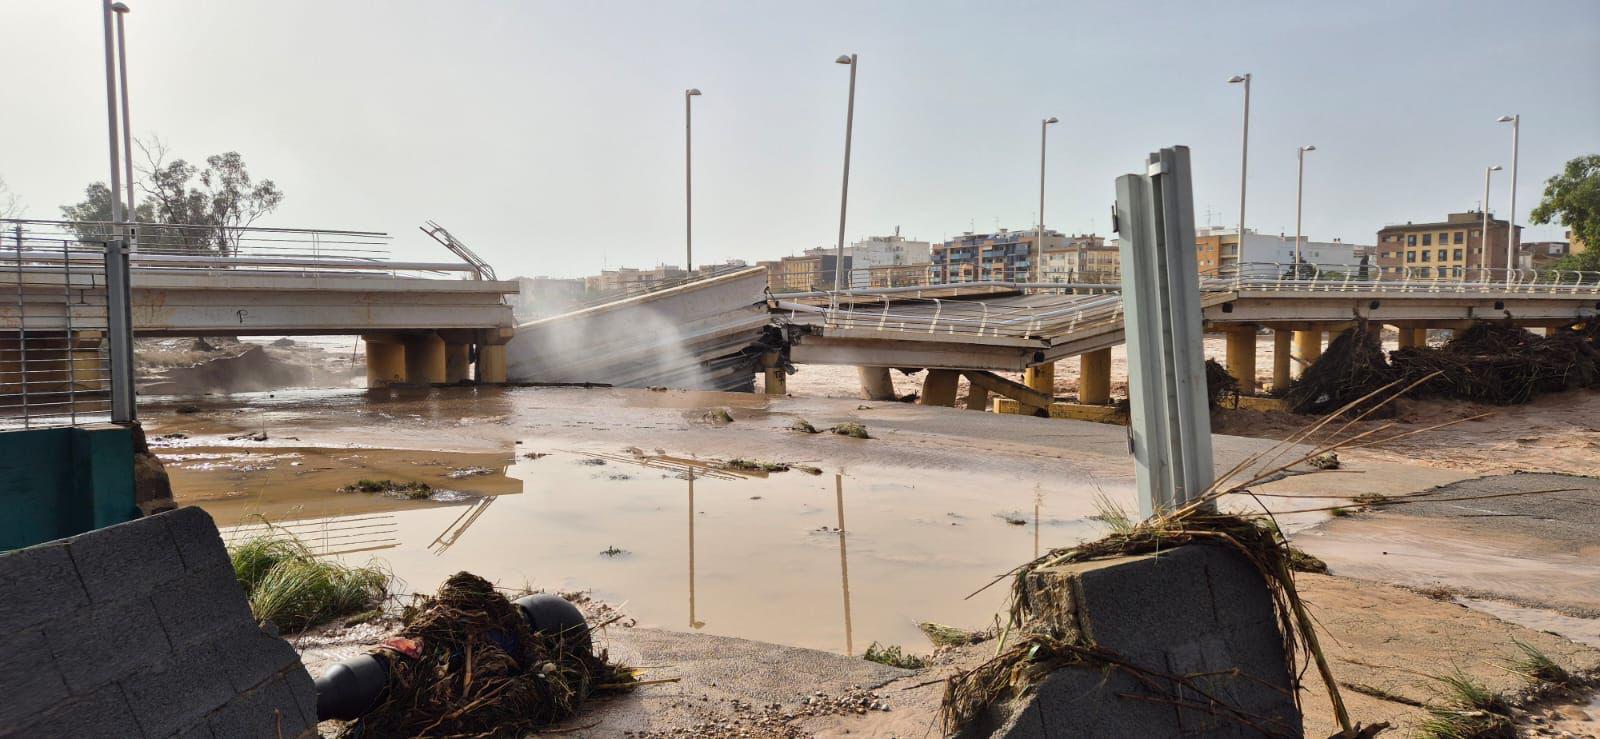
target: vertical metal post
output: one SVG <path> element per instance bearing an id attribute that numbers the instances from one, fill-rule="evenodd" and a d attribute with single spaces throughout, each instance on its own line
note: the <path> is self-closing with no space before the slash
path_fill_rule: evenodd
<path id="1" fill-rule="evenodd" d="M 1485 275 L 1489 274 L 1488 269 L 1490 265 L 1488 252 L 1490 220 L 1488 208 L 1489 203 L 1492 172 L 1502 168 L 1498 165 L 1486 167 L 1485 177 L 1484 194 L 1482 205 L 1483 224 L 1480 233 L 1480 267 Z"/>
<path id="2" fill-rule="evenodd" d="M 105 262 L 110 375 L 110 384 L 112 397 L 111 418 L 112 423 L 131 423 L 137 420 L 134 392 L 134 377 L 128 245 L 125 239 L 113 238 L 106 241 Z"/>
<path id="3" fill-rule="evenodd" d="M 76 338 L 72 315 L 73 306 L 71 296 L 72 285 L 71 257 L 68 240 L 62 240 L 63 268 L 63 302 L 66 332 L 68 387 L 68 398 L 70 421 L 73 425 L 77 425 L 75 360 Z M 20 225 L 18 231 L 18 241 L 20 246 Z"/>
<path id="4" fill-rule="evenodd" d="M 1188 148 L 1179 146 L 1151 154 L 1145 175 L 1125 175 L 1117 180 L 1116 229 L 1121 236 L 1123 304 L 1128 351 L 1131 434 L 1141 514 L 1147 517 L 1179 507 L 1203 494 L 1213 480 L 1212 454 L 1204 372 L 1198 277 L 1194 248 L 1193 202 Z"/>
<path id="5" fill-rule="evenodd" d="M 847 120 L 841 193 L 841 204 L 836 254 L 834 291 L 843 290 L 844 248 L 850 163 L 853 129 L 853 117 L 858 59 L 857 54 L 851 54 L 847 57 L 842 56 L 835 62 L 848 65 L 850 69 L 849 90 L 847 109 Z"/>
<path id="6" fill-rule="evenodd" d="M 1520 134 L 1520 113 L 1513 116 L 1511 121 L 1513 129 L 1512 154 L 1510 209 L 1508 216 L 1507 273 L 1507 281 L 1509 285 L 1512 280 L 1512 270 L 1515 266 L 1517 246 L 1517 233 L 1515 224 L 1516 212 L 1517 179 L 1518 165 L 1518 150 Z"/>
<path id="7" fill-rule="evenodd" d="M 685 164 L 686 184 L 685 188 L 686 224 L 686 272 L 692 274 L 693 270 L 692 243 L 692 118 L 691 105 L 692 97 L 701 95 L 701 91 L 693 87 L 685 91 Z"/>
<path id="8" fill-rule="evenodd" d="M 122 202 L 121 167 L 123 163 L 119 154 L 118 102 L 113 37 L 113 11 L 111 7 L 111 0 L 102 0 L 104 21 L 104 43 L 109 142 L 111 219 L 114 229 L 119 230 L 124 221 Z"/>
<path id="9" fill-rule="evenodd" d="M 25 429 L 30 427 L 31 417 L 29 403 L 31 393 L 29 388 L 27 346 L 28 342 L 25 291 L 23 275 L 22 242 L 21 227 L 19 223 L 15 228 L 16 240 L 16 297 L 18 324 L 18 342 L 23 424 Z"/>
<path id="10" fill-rule="evenodd" d="M 1238 240 L 1239 255 L 1242 260 L 1246 225 L 1246 187 L 1248 156 L 1248 133 L 1250 106 L 1250 96 L 1252 75 L 1248 73 L 1242 76 L 1242 83 L 1244 87 L 1244 105 L 1241 162 L 1240 203 Z"/>
<path id="11" fill-rule="evenodd" d="M 129 114 L 129 96 L 126 57 L 125 28 L 124 23 L 128 8 L 125 4 L 118 2 L 111 6 L 116 15 L 116 35 L 118 63 L 120 75 L 122 140 L 126 182 L 126 208 L 125 213 L 129 220 L 136 220 L 135 189 L 131 151 L 131 120 Z"/>

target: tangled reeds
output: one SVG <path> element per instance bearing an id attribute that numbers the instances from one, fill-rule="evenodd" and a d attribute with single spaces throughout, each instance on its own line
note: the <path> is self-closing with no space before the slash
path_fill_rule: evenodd
<path id="1" fill-rule="evenodd" d="M 587 635 L 534 633 L 513 603 L 482 578 L 463 571 L 450 577 L 433 597 L 424 597 L 404 610 L 402 628 L 386 656 L 389 680 L 384 701 L 343 730 L 341 737 L 521 737 L 574 715 L 582 703 L 599 692 L 631 689 L 636 683 L 633 671 L 610 662 L 606 653 L 593 654 Z"/>
<path id="2" fill-rule="evenodd" d="M 270 532 L 230 547 L 230 557 L 236 577 L 244 588 L 253 614 L 257 621 L 272 622 L 281 632 L 295 632 L 343 617 L 370 611 L 378 607 L 387 595 L 392 578 L 388 572 L 378 567 L 353 567 L 318 558 L 298 540 L 289 535 Z"/>
<path id="3" fill-rule="evenodd" d="M 1404 347 L 1384 356 L 1376 327 L 1361 319 L 1355 326 L 1335 337 L 1324 352 L 1283 394 L 1291 411 L 1320 415 L 1392 382 L 1417 383 L 1414 394 L 1504 405 L 1527 403 L 1541 394 L 1586 387 L 1600 387 L 1600 346 L 1596 342 L 1597 328 L 1592 325 L 1580 331 L 1562 328 L 1541 337 L 1507 322 L 1479 322 L 1462 331 L 1441 347 Z"/>

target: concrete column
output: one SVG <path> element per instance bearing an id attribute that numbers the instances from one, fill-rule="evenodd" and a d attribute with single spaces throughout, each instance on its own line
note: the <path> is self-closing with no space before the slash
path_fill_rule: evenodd
<path id="1" fill-rule="evenodd" d="M 1407 348 L 1413 348 L 1416 344 L 1416 335 L 1413 329 L 1408 326 L 1396 326 L 1398 337 L 1398 347 L 1402 349 Z"/>
<path id="2" fill-rule="evenodd" d="M 1274 330 L 1273 375 L 1272 387 L 1275 392 L 1281 392 L 1287 388 L 1292 378 L 1292 332 L 1284 330 Z"/>
<path id="3" fill-rule="evenodd" d="M 444 340 L 435 334 L 428 334 L 408 336 L 404 338 L 404 364 L 407 382 L 414 384 L 432 384 L 445 382 L 446 374 L 446 353 Z"/>
<path id="4" fill-rule="evenodd" d="M 1226 332 L 1226 368 L 1239 384 L 1241 394 L 1252 395 L 1256 393 L 1256 331 L 1253 327 L 1235 328 Z"/>
<path id="5" fill-rule="evenodd" d="M 985 411 L 989 409 L 989 395 L 988 391 L 975 385 L 969 384 L 969 393 L 966 399 L 965 405 L 966 409 L 971 410 Z"/>
<path id="6" fill-rule="evenodd" d="M 471 381 L 470 343 L 446 343 L 444 348 L 445 360 L 445 382 L 453 384 Z"/>
<path id="7" fill-rule="evenodd" d="M 405 346 L 392 340 L 365 339 L 367 375 L 367 384 L 369 388 L 378 388 L 406 381 Z"/>
<path id="8" fill-rule="evenodd" d="M 932 369 L 927 371 L 920 399 L 920 404 L 954 407 L 960 373 L 954 370 Z"/>
<path id="9" fill-rule="evenodd" d="M 861 387 L 861 397 L 866 400 L 881 401 L 895 401 L 897 397 L 888 367 L 876 367 L 862 366 L 857 368 Z"/>
<path id="10" fill-rule="evenodd" d="M 1323 332 L 1318 328 L 1317 330 L 1298 330 L 1294 332 L 1295 354 L 1302 360 L 1301 372 L 1321 356 Z"/>
<path id="11" fill-rule="evenodd" d="M 1054 396 L 1055 362 L 1049 362 L 1025 368 L 1023 381 L 1025 385 L 1031 389 Z"/>
<path id="12" fill-rule="evenodd" d="M 487 384 L 503 384 L 508 382 L 508 365 L 506 348 L 504 344 L 480 344 L 478 348 L 478 370 L 479 382 Z"/>
<path id="13" fill-rule="evenodd" d="M 786 383 L 787 376 L 781 364 L 781 358 L 778 352 L 770 352 L 763 356 L 764 394 L 782 396 L 787 394 Z"/>
<path id="14" fill-rule="evenodd" d="M 1413 338 L 1414 345 L 1420 348 L 1424 348 L 1428 346 L 1427 339 L 1427 335 L 1428 329 L 1425 327 L 1418 327 L 1414 329 L 1415 335 L 1414 340 Z"/>
<path id="15" fill-rule="evenodd" d="M 1105 404 L 1110 403 L 1111 349 L 1107 348 L 1083 353 L 1080 357 L 1080 371 L 1078 401 L 1084 404 Z"/>

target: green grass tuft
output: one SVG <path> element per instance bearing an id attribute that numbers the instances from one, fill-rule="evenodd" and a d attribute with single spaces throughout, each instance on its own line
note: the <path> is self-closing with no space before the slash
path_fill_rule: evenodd
<path id="1" fill-rule="evenodd" d="M 1503 697 L 1493 692 L 1475 678 L 1456 667 L 1450 674 L 1432 677 L 1439 683 L 1444 705 L 1428 707 L 1428 716 L 1419 727 L 1418 736 L 1424 739 L 1511 739 L 1517 735 L 1510 717 L 1510 707 Z"/>
<path id="2" fill-rule="evenodd" d="M 270 534 L 250 539 L 229 549 L 236 577 L 245 590 L 254 617 L 259 621 L 272 622 L 281 632 L 295 632 L 341 618 L 375 610 L 387 595 L 392 576 L 378 567 L 349 567 L 337 562 L 320 560 L 296 539 Z"/>
<path id="3" fill-rule="evenodd" d="M 847 422 L 835 426 L 830 429 L 833 433 L 859 439 L 868 439 L 872 438 L 863 424 L 852 422 Z"/>
<path id="4" fill-rule="evenodd" d="M 1112 534 L 1126 536 L 1134 529 L 1135 522 L 1131 514 L 1102 492 L 1097 492 L 1093 501 L 1094 506 L 1097 512 L 1091 518 L 1099 520 L 1106 525 Z"/>
<path id="5" fill-rule="evenodd" d="M 874 662 L 904 669 L 919 669 L 928 666 L 928 660 L 923 657 L 902 651 L 899 645 L 880 646 L 878 642 L 873 641 L 863 655 L 864 659 Z"/>
<path id="6" fill-rule="evenodd" d="M 1524 676 L 1532 683 L 1571 687 L 1575 681 L 1573 675 L 1541 650 L 1532 645 L 1514 638 L 1513 642 L 1523 655 L 1512 660 L 1510 665 L 1512 670 Z"/>
<path id="7" fill-rule="evenodd" d="M 812 424 L 804 419 L 796 419 L 789 427 L 790 430 L 809 434 L 816 434 L 821 432 Z"/>

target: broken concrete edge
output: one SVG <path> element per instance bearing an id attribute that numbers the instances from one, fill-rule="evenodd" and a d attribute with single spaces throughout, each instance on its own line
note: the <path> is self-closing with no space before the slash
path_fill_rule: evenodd
<path id="1" fill-rule="evenodd" d="M 183 508 L 0 555 L 0 677 L 0 736 L 314 736 L 316 721 L 315 688 L 292 646 L 257 626 L 215 524 L 202 509 Z"/>
<path id="2" fill-rule="evenodd" d="M 1057 565 L 1028 573 L 1023 584 L 1031 605 L 1063 654 L 1046 654 L 1052 641 L 1042 638 L 1026 649 L 1027 637 L 1020 637 L 1011 671 L 1044 670 L 1019 685 L 998 686 L 996 698 L 966 726 L 956 727 L 962 736 L 1040 737 L 1065 735 L 1086 736 L 1168 736 L 1200 733 L 1225 736 L 1248 734 L 1297 735 L 1302 727 L 1289 660 L 1270 588 L 1259 570 L 1241 554 L 1224 546 L 1189 544 L 1157 552 Z"/>

